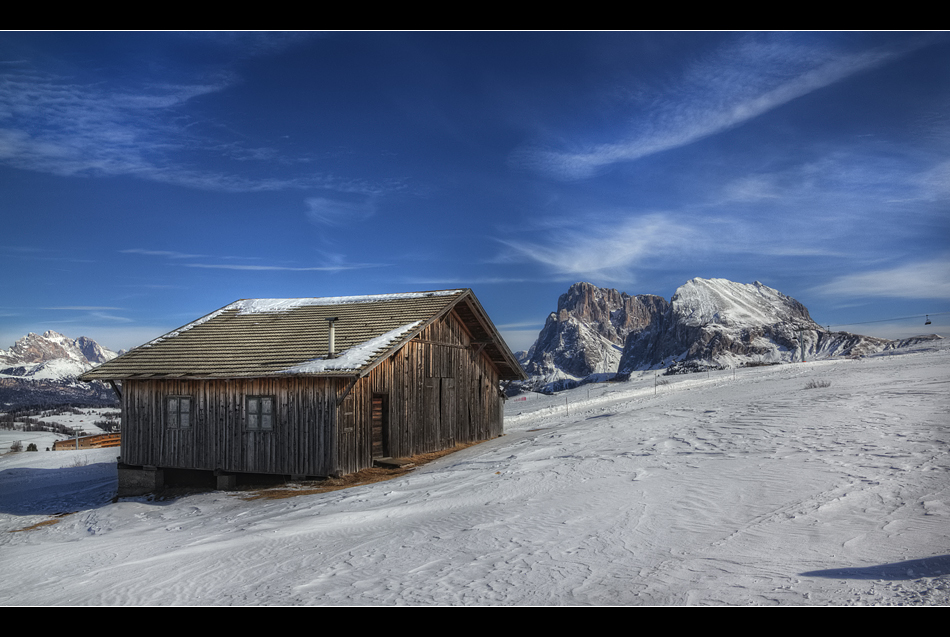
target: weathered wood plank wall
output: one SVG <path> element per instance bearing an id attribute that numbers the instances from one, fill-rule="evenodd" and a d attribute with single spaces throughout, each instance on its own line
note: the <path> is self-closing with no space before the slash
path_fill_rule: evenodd
<path id="1" fill-rule="evenodd" d="M 327 475 L 330 471 L 328 427 L 335 415 L 336 386 L 341 380 L 301 377 L 238 380 L 125 380 L 123 396 L 123 440 L 121 453 L 123 462 L 134 465 L 151 465 L 170 468 L 217 469 L 238 472 L 313 475 Z M 248 430 L 246 420 L 246 396 L 274 396 L 276 408 L 273 430 Z M 192 401 L 189 427 L 167 427 L 166 400 L 169 396 L 189 396 Z"/>
<path id="2" fill-rule="evenodd" d="M 341 421 L 350 432 L 341 436 L 339 456 L 343 474 L 372 465 L 372 396 L 382 394 L 388 397 L 388 449 L 391 456 L 402 457 L 448 448 L 460 443 L 489 439 L 503 434 L 502 399 L 499 390 L 499 373 L 485 355 L 478 354 L 462 323 L 452 312 L 425 329 L 414 339 L 359 381 L 343 403 Z"/>

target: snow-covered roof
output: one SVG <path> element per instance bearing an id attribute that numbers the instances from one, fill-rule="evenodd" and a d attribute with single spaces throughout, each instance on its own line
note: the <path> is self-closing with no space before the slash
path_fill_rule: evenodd
<path id="1" fill-rule="evenodd" d="M 286 373 L 305 374 L 334 371 L 357 370 L 366 365 L 372 358 L 374 354 L 387 349 L 409 331 L 422 323 L 422 321 L 416 321 L 402 326 L 346 350 L 340 355 L 333 358 L 317 358 L 294 366 L 283 371 Z"/>
<path id="2" fill-rule="evenodd" d="M 376 295 L 286 299 L 246 299 L 237 301 L 168 333 L 82 375 L 81 380 L 114 380 L 140 378 L 243 378 L 298 375 L 345 376 L 362 375 L 439 317 L 455 308 L 468 328 L 483 333 L 484 340 L 493 342 L 489 354 L 499 365 L 503 377 L 522 374 L 517 363 L 469 289 Z M 328 321 L 335 317 L 335 356 L 329 357 Z"/>

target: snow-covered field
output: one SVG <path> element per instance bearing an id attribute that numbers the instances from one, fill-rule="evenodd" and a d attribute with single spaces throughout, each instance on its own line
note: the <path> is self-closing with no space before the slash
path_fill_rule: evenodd
<path id="1" fill-rule="evenodd" d="M 505 436 L 449 456 L 398 479 L 343 491 L 278 500 L 243 501 L 240 493 L 206 493 L 158 503 L 139 498 L 113 502 L 116 450 L 7 454 L 0 461 L 0 604 L 338 604 L 551 605 L 555 604 L 928 605 L 950 604 L 950 350 L 945 347 L 855 361 L 803 363 L 667 378 L 655 396 L 652 373 L 625 384 L 586 386 L 554 396 L 508 401 Z M 53 518 L 59 522 L 23 532 L 10 532 Z M 812 380 L 830 382 L 830 386 L 805 389 Z"/>
<path id="2" fill-rule="evenodd" d="M 105 414 L 120 412 L 117 407 L 90 407 L 76 409 L 80 414 L 68 413 L 45 416 L 31 416 L 44 423 L 54 423 L 63 425 L 72 429 L 81 431 L 86 435 L 102 434 L 103 430 L 93 423 L 100 420 L 105 420 Z M 43 454 L 45 449 L 52 448 L 54 442 L 67 439 L 69 436 L 46 431 L 31 431 L 9 430 L 1 429 L 0 434 L 0 455 L 8 452 L 15 441 L 21 442 L 24 449 L 31 443 L 36 444 Z M 0 458 L 0 471 L 6 466 Z M 4 488 L 0 477 L 0 489 Z M 0 490 L 0 500 L 4 493 Z M 47 466 L 42 463 L 36 466 Z"/>

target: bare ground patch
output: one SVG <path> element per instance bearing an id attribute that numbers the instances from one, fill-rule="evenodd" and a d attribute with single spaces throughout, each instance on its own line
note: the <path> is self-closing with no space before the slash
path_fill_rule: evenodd
<path id="1" fill-rule="evenodd" d="M 285 486 L 253 490 L 250 495 L 241 496 L 245 500 L 272 499 L 282 499 L 303 495 L 318 494 L 368 484 L 385 481 L 407 474 L 415 468 L 450 454 L 475 445 L 483 441 L 459 444 L 450 449 L 417 455 L 406 459 L 410 464 L 397 468 L 385 468 L 377 467 L 369 468 L 338 478 L 329 478 L 321 480 L 302 482 L 297 486 L 291 487 Z"/>
<path id="2" fill-rule="evenodd" d="M 58 523 L 63 517 L 73 514 L 75 512 L 59 513 L 52 519 L 42 521 L 26 527 L 9 531 L 12 533 L 29 531 Z"/>

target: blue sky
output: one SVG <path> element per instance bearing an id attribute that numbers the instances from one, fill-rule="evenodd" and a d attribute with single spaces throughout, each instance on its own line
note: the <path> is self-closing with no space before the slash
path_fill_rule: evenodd
<path id="1" fill-rule="evenodd" d="M 820 324 L 891 338 L 950 329 L 950 33 L 0 33 L 0 281 L 0 349 L 32 330 L 89 336 L 114 349 L 133 347 L 238 299 L 368 294 L 471 286 L 513 349 L 527 348 L 568 286 L 576 281 L 667 297 L 693 276 L 764 283 L 802 301 Z M 933 326 L 915 317 L 930 312 Z"/>

